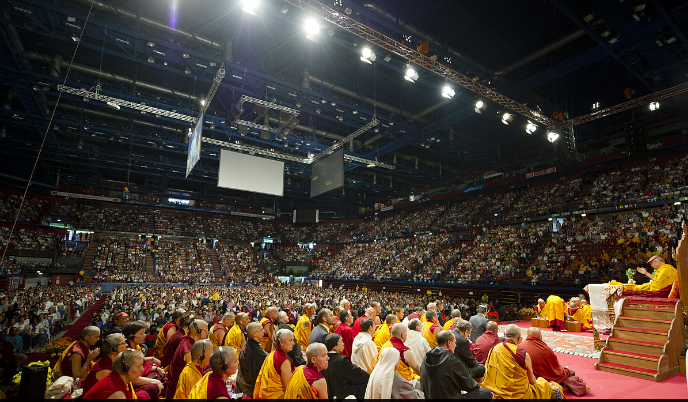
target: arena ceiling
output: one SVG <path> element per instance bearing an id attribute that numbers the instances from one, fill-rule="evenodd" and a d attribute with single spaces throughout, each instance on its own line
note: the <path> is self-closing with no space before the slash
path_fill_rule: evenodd
<path id="1" fill-rule="evenodd" d="M 409 194 L 413 190 L 468 181 L 487 171 L 513 172 L 528 166 L 546 166 L 558 160 L 542 123 L 532 135 L 525 132 L 526 118 L 518 115 L 507 125 L 501 123 L 504 108 L 490 101 L 480 115 L 475 111 L 476 93 L 454 84 L 455 95 L 450 100 L 440 95 L 447 79 L 417 66 L 418 79 L 413 83 L 404 79 L 407 60 L 371 45 L 377 57 L 372 65 L 359 59 L 367 41 L 321 19 L 316 42 L 305 37 L 304 20 L 314 16 L 305 0 L 203 0 L 26 1 L 0 0 L 2 33 L 0 44 L 1 148 L 4 174 L 28 178 L 54 108 L 55 112 L 33 180 L 54 184 L 59 172 L 61 183 L 102 188 L 104 182 L 123 182 L 155 194 L 170 188 L 193 191 L 210 200 L 225 195 L 248 197 L 249 202 L 288 210 L 296 206 L 369 206 L 377 200 Z M 429 51 L 441 64 L 547 116 L 562 111 L 568 119 L 588 114 L 597 101 L 603 108 L 625 102 L 624 89 L 633 88 L 639 97 L 686 82 L 688 5 L 678 0 L 618 1 L 581 1 L 543 0 L 462 2 L 449 0 L 318 0 L 350 18 L 415 50 L 418 41 L 428 41 Z M 201 161 L 187 180 L 184 176 L 189 122 L 126 107 L 115 110 L 100 102 L 57 90 L 69 70 L 66 85 L 130 102 L 195 117 L 222 63 L 226 73 L 206 111 L 203 136 L 221 141 L 265 149 L 301 158 L 316 154 L 377 118 L 381 123 L 346 145 L 346 155 L 393 165 L 395 170 L 370 166 L 365 162 L 346 161 L 346 188 L 309 200 L 310 165 L 286 161 L 285 196 L 281 198 L 216 189 L 219 145 L 204 142 Z M 298 124 L 284 139 L 273 132 L 267 139 L 253 128 L 241 135 L 233 123 L 232 109 L 243 94 L 299 110 Z M 575 127 L 579 150 L 606 147 L 602 133 L 628 123 L 633 118 L 630 111 Z M 667 123 L 685 119 L 683 97 L 664 99 L 660 112 Z M 249 104 L 240 119 L 264 123 Z M 255 16 L 242 10 L 242 5 L 255 3 Z M 279 113 L 269 115 L 271 126 L 280 126 Z M 635 117 L 649 115 L 647 108 L 637 108 Z"/>

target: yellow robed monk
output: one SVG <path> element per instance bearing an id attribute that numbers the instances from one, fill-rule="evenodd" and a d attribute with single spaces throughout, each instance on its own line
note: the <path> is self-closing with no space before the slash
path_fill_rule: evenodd
<path id="1" fill-rule="evenodd" d="M 545 306 L 547 317 L 550 323 L 551 328 L 556 331 L 560 331 L 564 329 L 564 324 L 566 313 L 566 303 L 561 297 L 554 295 L 550 295 L 547 299 L 546 306 Z"/>
<path id="2" fill-rule="evenodd" d="M 397 316 L 393 314 L 389 314 L 386 318 L 385 322 L 376 329 L 373 335 L 374 342 L 376 346 L 378 355 L 382 346 L 391 339 L 391 328 L 397 321 Z"/>
<path id="3" fill-rule="evenodd" d="M 307 364 L 296 368 L 292 375 L 285 392 L 284 399 L 328 399 L 327 386 L 326 380 L 320 371 L 327 369 L 329 360 L 327 349 L 324 344 L 318 343 L 313 343 L 306 349 Z"/>
<path id="4" fill-rule="evenodd" d="M 543 319 L 547 319 L 547 313 L 546 304 L 544 300 L 540 298 L 539 300 L 538 298 L 538 303 L 535 307 L 536 316 L 539 318 Z"/>
<path id="5" fill-rule="evenodd" d="M 297 343 L 303 351 L 305 351 L 310 342 L 310 335 L 313 328 L 311 317 L 314 313 L 315 309 L 314 305 L 310 304 L 306 304 L 304 307 L 304 313 L 299 319 L 296 326 L 294 333 L 295 338 Z"/>
<path id="6" fill-rule="evenodd" d="M 454 324 L 459 322 L 461 318 L 461 311 L 457 309 L 455 309 L 451 311 L 451 319 L 445 322 L 443 326 L 443 330 L 452 329 L 454 329 L 451 327 L 456 325 Z"/>
<path id="7" fill-rule="evenodd" d="M 674 282 L 678 280 L 678 274 L 676 268 L 669 264 L 667 264 L 662 256 L 654 256 L 649 259 L 647 263 L 654 269 L 654 273 L 650 274 L 645 268 L 640 267 L 636 268 L 638 272 L 650 278 L 651 282 L 645 284 L 633 286 L 632 291 L 659 292 L 669 294 L 670 288 Z"/>
<path id="8" fill-rule="evenodd" d="M 555 396 L 563 397 L 561 386 L 556 383 L 548 381 L 540 377 L 536 378 L 533 373 L 532 362 L 525 348 L 518 346 L 521 342 L 521 329 L 512 323 L 505 330 L 506 341 L 497 345 L 490 351 L 485 364 L 485 374 L 482 386 L 491 390 L 495 399 L 551 399 Z"/>
<path id="9" fill-rule="evenodd" d="M 261 368 L 254 388 L 253 399 L 283 399 L 288 384 L 291 378 L 294 368 L 293 364 L 287 355 L 294 347 L 295 343 L 294 334 L 289 330 L 285 329 L 281 329 L 277 331 L 275 342 L 275 348 L 265 359 Z"/>
<path id="10" fill-rule="evenodd" d="M 235 323 L 225 335 L 224 345 L 233 347 L 237 350 L 241 350 L 246 341 L 244 333 L 246 327 L 250 321 L 250 319 L 246 313 L 238 313 L 235 318 Z"/>
<path id="11" fill-rule="evenodd" d="M 378 355 L 378 361 L 379 361 L 383 350 L 388 347 L 392 347 L 398 350 L 400 354 L 400 360 L 398 368 L 395 371 L 408 381 L 420 379 L 420 365 L 415 356 L 414 352 L 403 343 L 407 341 L 408 327 L 401 323 L 397 323 L 392 326 L 390 341 L 387 342 L 382 346 Z"/>
<path id="12" fill-rule="evenodd" d="M 176 390 L 174 395 L 174 399 L 188 399 L 190 391 L 203 376 L 203 372 L 202 368 L 209 363 L 210 357 L 214 349 L 211 341 L 202 339 L 195 342 L 192 347 L 191 352 L 191 360 L 186 364 L 179 377 Z"/>
<path id="13" fill-rule="evenodd" d="M 234 375 L 238 368 L 238 352 L 234 347 L 223 346 L 214 350 L 210 356 L 209 361 L 212 371 L 207 373 L 194 385 L 189 394 L 189 399 L 214 400 L 220 398 L 230 399 L 230 397 L 226 386 L 226 382 L 230 376 Z"/>

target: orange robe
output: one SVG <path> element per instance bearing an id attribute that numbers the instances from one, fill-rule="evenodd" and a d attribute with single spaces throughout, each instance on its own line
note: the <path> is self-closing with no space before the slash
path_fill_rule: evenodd
<path id="1" fill-rule="evenodd" d="M 260 323 L 265 331 L 262 338 L 260 338 L 259 342 L 265 351 L 268 352 L 272 351 L 272 345 L 273 343 L 271 338 L 268 334 L 266 328 L 270 326 L 274 326 L 270 320 L 266 316 L 260 319 Z"/>
<path id="2" fill-rule="evenodd" d="M 190 391 L 203 376 L 203 374 L 199 368 L 193 362 L 188 362 L 184 369 L 182 371 L 179 378 L 177 385 L 176 391 L 174 395 L 174 399 L 188 399 Z"/>
<path id="3" fill-rule="evenodd" d="M 284 389 L 281 377 L 281 365 L 288 360 L 291 365 L 291 361 L 281 349 L 277 349 L 269 354 L 265 359 L 258 375 L 253 394 L 253 399 L 284 399 Z M 292 371 L 294 370 L 292 364 Z"/>
<path id="4" fill-rule="evenodd" d="M 304 314 L 299 319 L 296 326 L 294 334 L 297 344 L 305 351 L 309 344 L 310 340 L 310 335 L 313 328 L 312 322 L 308 316 Z"/>
<path id="5" fill-rule="evenodd" d="M 376 330 L 373 335 L 374 342 L 377 348 L 378 354 L 379 354 L 381 349 L 383 345 L 391 339 L 391 335 L 389 326 L 385 323 L 381 324 Z"/>
<path id="6" fill-rule="evenodd" d="M 295 369 L 285 391 L 284 399 L 290 399 L 294 400 L 299 399 L 318 399 L 318 391 L 311 385 L 316 380 L 324 377 L 318 373 L 316 369 L 310 365 L 300 366 Z M 307 378 L 307 374 L 311 379 Z"/>

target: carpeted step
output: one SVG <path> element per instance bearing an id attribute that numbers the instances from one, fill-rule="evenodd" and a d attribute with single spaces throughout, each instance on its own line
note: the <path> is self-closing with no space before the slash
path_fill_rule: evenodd
<path id="1" fill-rule="evenodd" d="M 596 370 L 600 370 L 613 373 L 645 379 L 649 380 L 654 381 L 656 370 L 645 369 L 643 368 L 615 363 L 607 362 L 600 362 L 595 364 Z"/>
<path id="2" fill-rule="evenodd" d="M 653 308 L 648 307 L 628 306 L 623 307 L 623 316 L 638 317 L 650 318 L 669 319 L 673 319 L 675 314 L 674 309 L 672 308 L 661 307 Z"/>
<path id="3" fill-rule="evenodd" d="M 668 335 L 668 331 L 655 330 L 642 328 L 615 326 L 612 333 L 612 338 L 618 338 L 645 341 L 657 343 L 666 343 Z"/>
<path id="4" fill-rule="evenodd" d="M 616 350 L 639 353 L 654 356 L 661 356 L 664 352 L 664 348 L 665 344 L 656 342 L 652 342 L 629 339 L 617 338 L 610 337 L 607 341 L 607 347 Z"/>
<path id="5" fill-rule="evenodd" d="M 666 332 L 670 329 L 673 319 L 649 318 L 634 317 L 624 316 L 618 316 L 616 321 L 615 326 L 625 327 L 654 330 L 664 331 Z"/>
<path id="6" fill-rule="evenodd" d="M 600 362 L 606 362 L 642 368 L 656 371 L 658 367 L 659 357 L 643 354 L 625 351 L 610 349 L 604 349 L 600 357 Z"/>

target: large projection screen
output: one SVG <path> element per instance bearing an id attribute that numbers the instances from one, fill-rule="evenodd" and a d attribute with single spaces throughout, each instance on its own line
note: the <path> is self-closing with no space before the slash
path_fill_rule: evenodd
<path id="1" fill-rule="evenodd" d="M 233 189 L 279 196 L 283 196 L 284 184 L 284 162 L 233 152 L 226 150 L 222 150 L 220 156 L 220 164 L 218 178 L 218 187 Z"/>
<path id="2" fill-rule="evenodd" d="M 311 198 L 319 195 L 331 190 L 344 186 L 344 150 L 340 149 L 329 156 L 316 162 L 312 165 L 311 192 Z"/>
<path id="3" fill-rule="evenodd" d="M 186 175 L 187 179 L 192 170 L 200 159 L 201 153 L 202 131 L 202 125 L 204 116 L 205 115 L 201 114 L 197 123 L 193 130 L 192 135 L 189 139 L 187 155 Z"/>

